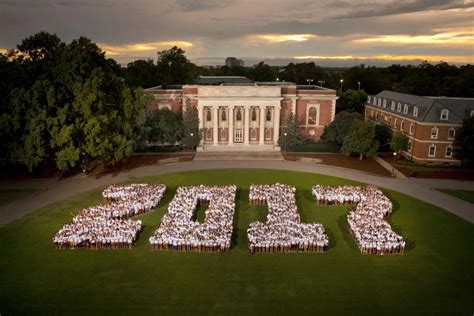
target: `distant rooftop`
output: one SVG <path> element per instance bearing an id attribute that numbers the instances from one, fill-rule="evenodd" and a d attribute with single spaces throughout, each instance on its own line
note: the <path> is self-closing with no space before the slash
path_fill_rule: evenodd
<path id="1" fill-rule="evenodd" d="M 199 76 L 196 81 L 197 84 L 202 85 L 212 85 L 233 84 L 246 84 L 253 83 L 253 81 L 243 76 Z"/>

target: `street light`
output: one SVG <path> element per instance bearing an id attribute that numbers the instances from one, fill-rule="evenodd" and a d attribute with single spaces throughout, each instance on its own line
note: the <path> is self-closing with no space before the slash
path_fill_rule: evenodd
<path id="1" fill-rule="evenodd" d="M 358 81 L 358 89 L 360 92 L 361 83 L 362 82 Z"/>
<path id="2" fill-rule="evenodd" d="M 323 84 L 326 82 L 322 80 L 319 80 L 318 82 L 320 85 L 320 87 L 323 87 Z"/>
<path id="3" fill-rule="evenodd" d="M 394 168 L 395 161 L 397 154 L 396 152 L 393 152 L 393 156 L 392 169 L 391 175 L 394 176 L 395 174 L 395 166 Z"/>
<path id="4" fill-rule="evenodd" d="M 308 83 L 308 85 L 311 85 L 309 84 L 315 80 L 312 79 L 308 79 L 306 80 Z"/>
<path id="5" fill-rule="evenodd" d="M 341 92 L 342 94 L 343 84 L 344 80 L 342 79 L 340 79 L 340 86 Z"/>
<path id="6" fill-rule="evenodd" d="M 287 143 L 287 134 L 288 136 L 287 132 L 283 132 L 285 133 L 283 134 L 285 138 L 284 147 L 284 152 L 286 152 L 288 144 Z"/>

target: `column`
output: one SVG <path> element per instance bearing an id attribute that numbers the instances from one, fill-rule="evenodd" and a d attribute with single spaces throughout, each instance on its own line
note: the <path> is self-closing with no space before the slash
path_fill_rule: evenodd
<path id="1" fill-rule="evenodd" d="M 294 115 L 296 116 L 296 98 L 292 98 L 291 101 L 292 110 L 291 110 Z"/>
<path id="2" fill-rule="evenodd" d="M 204 118 L 203 114 L 204 110 L 204 107 L 202 106 L 197 105 L 198 114 L 199 124 L 199 128 L 203 133 L 204 131 Z M 203 146 L 204 139 L 205 135 L 201 135 L 203 136 L 200 141 L 200 146 Z"/>
<path id="3" fill-rule="evenodd" d="M 213 106 L 212 108 L 213 112 L 213 145 L 218 145 L 218 108 L 217 106 Z"/>
<path id="4" fill-rule="evenodd" d="M 249 129 L 250 125 L 249 114 L 249 106 L 245 106 L 245 112 L 244 116 L 245 122 L 243 130 L 244 132 L 244 145 L 249 145 Z"/>
<path id="5" fill-rule="evenodd" d="M 274 109 L 274 115 L 273 120 L 274 118 L 273 131 L 273 139 L 274 145 L 278 145 L 279 134 L 280 120 L 280 106 L 275 106 Z"/>
<path id="6" fill-rule="evenodd" d="M 260 145 L 264 145 L 264 141 L 265 117 L 265 111 L 266 107 L 264 106 L 260 106 L 260 115 L 259 134 L 259 143 Z"/>
<path id="7" fill-rule="evenodd" d="M 234 106 L 229 106 L 228 109 L 228 118 L 229 122 L 228 127 L 228 145 L 231 146 L 234 144 L 234 130 L 233 126 L 234 120 Z"/>

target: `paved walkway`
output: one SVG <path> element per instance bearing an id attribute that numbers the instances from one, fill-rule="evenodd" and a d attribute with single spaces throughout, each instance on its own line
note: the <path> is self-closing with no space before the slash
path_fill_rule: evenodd
<path id="1" fill-rule="evenodd" d="M 467 181 L 431 179 L 399 179 L 387 177 L 383 177 L 354 170 L 324 165 L 307 164 L 298 162 L 280 161 L 223 161 L 196 161 L 174 164 L 149 166 L 100 177 L 78 177 L 61 180 L 29 180 L 7 181 L 0 182 L 0 188 L 4 189 L 41 188 L 43 192 L 21 199 L 0 207 L 0 226 L 6 225 L 25 215 L 50 204 L 73 196 L 88 190 L 106 186 L 110 184 L 147 176 L 195 170 L 216 169 L 253 168 L 262 169 L 275 169 L 315 173 L 345 178 L 384 187 L 407 194 L 440 207 L 474 224 L 474 206 L 469 203 L 432 189 L 433 188 L 442 188 L 474 190 L 474 183 Z"/>

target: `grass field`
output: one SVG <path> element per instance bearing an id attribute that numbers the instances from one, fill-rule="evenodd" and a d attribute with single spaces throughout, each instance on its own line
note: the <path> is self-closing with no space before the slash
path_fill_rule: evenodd
<path id="1" fill-rule="evenodd" d="M 55 250 L 50 238 L 81 208 L 101 202 L 100 190 L 95 190 L 44 208 L 0 229 L 0 311 L 1 315 L 63 314 L 94 315 L 131 314 L 163 315 L 167 314 L 288 315 L 471 315 L 474 311 L 474 226 L 439 208 L 393 191 L 383 190 L 394 202 L 394 212 L 389 219 L 395 231 L 403 235 L 407 241 L 407 249 L 404 255 L 381 257 L 361 254 L 347 228 L 346 217 L 349 207 L 316 206 L 311 197 L 311 186 L 318 183 L 331 185 L 355 183 L 347 180 L 311 174 L 270 170 L 217 170 L 182 173 L 141 179 L 148 182 L 163 182 L 169 187 L 164 200 L 155 211 L 138 217 L 144 222 L 144 231 L 133 250 Z M 234 247 L 227 253 L 191 253 L 164 251 L 151 251 L 148 238 L 156 229 L 178 185 L 201 184 L 236 184 L 239 188 L 235 218 Z M 267 212 L 264 206 L 250 206 L 248 202 L 248 187 L 252 183 L 287 183 L 297 186 L 297 201 L 303 222 L 321 222 L 326 229 L 331 242 L 327 253 L 248 254 L 246 230 L 250 222 L 265 219 Z"/>
<path id="2" fill-rule="evenodd" d="M 468 202 L 474 204 L 474 191 L 464 190 L 459 190 L 443 189 L 439 189 L 439 191 L 443 192 L 450 195 Z"/>

